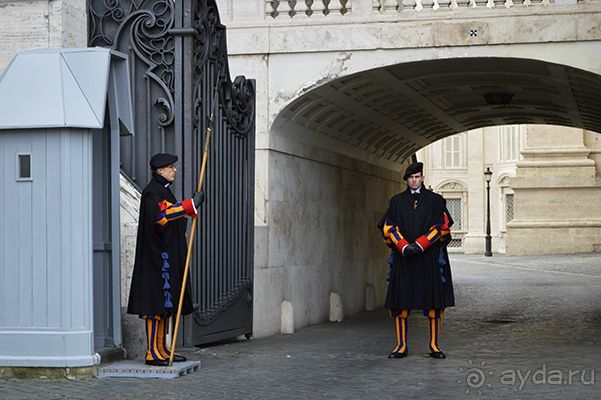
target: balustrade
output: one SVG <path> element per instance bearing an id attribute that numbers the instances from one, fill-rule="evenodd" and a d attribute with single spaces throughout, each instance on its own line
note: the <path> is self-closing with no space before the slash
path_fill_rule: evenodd
<path id="1" fill-rule="evenodd" d="M 326 8 L 323 0 L 314 0 L 312 5 L 311 6 L 311 12 L 312 10 L 311 16 L 314 17 L 321 17 L 325 16 L 325 12 Z"/>
<path id="2" fill-rule="evenodd" d="M 365 16 L 365 12 L 371 8 L 371 14 L 387 15 L 408 12 L 441 11 L 445 10 L 450 11 L 465 9 L 502 9 L 537 6 L 565 6 L 596 3 L 598 4 L 601 0 L 351 0 L 357 4 L 357 8 L 362 10 L 361 15 Z M 265 2 L 265 14 L 268 18 L 282 20 L 289 18 L 299 19 L 308 17 L 316 18 L 352 15 L 354 11 L 350 0 L 257 0 Z"/>
<path id="3" fill-rule="evenodd" d="M 446 9 L 454 10 L 464 8 L 510 8 L 518 6 L 527 7 L 534 5 L 549 6 L 556 2 L 552 0 L 451 0 L 373 0 L 373 11 L 377 13 L 386 14 L 392 12 L 400 12 L 412 10 L 418 12 L 425 10 L 432 10 L 434 11 Z M 561 0 L 557 0 L 558 5 L 574 5 L 578 3 L 586 4 L 596 0 Z"/>
<path id="4" fill-rule="evenodd" d="M 316 18 L 328 15 L 328 16 L 345 15 L 351 11 L 351 0 L 265 0 L 266 5 L 265 12 L 268 17 L 277 18 L 284 18 L 289 17 L 293 18 L 304 17 L 311 17 Z"/>

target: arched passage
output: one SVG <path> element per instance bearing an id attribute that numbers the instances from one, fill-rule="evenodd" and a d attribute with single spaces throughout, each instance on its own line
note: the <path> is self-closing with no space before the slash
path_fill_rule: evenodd
<path id="1" fill-rule="evenodd" d="M 486 126 L 518 124 L 535 124 L 558 125 L 582 128 L 601 132 L 601 100 L 598 95 L 601 91 L 601 78 L 598 74 L 569 66 L 525 58 L 487 57 L 473 57 L 416 61 L 363 71 L 332 81 L 302 95 L 283 109 L 275 120 L 272 132 L 277 133 L 284 125 L 286 130 L 312 131 L 389 161 L 399 162 L 427 144 L 450 135 Z"/>
<path id="2" fill-rule="evenodd" d="M 269 138 L 267 227 L 265 234 L 268 244 L 264 267 L 255 274 L 256 282 L 271 289 L 269 296 L 257 294 L 258 309 L 268 309 L 276 313 L 282 300 L 293 303 L 295 326 L 302 326 L 327 319 L 330 293 L 340 294 L 345 314 L 353 314 L 371 304 L 383 304 L 386 253 L 375 228 L 375 222 L 385 209 L 390 196 L 402 190 L 399 172 L 403 161 L 424 146 L 449 135 L 481 127 L 511 124 L 533 124 L 575 127 L 601 132 L 601 102 L 596 94 L 601 92 L 601 77 L 593 67 L 582 69 L 586 62 L 576 57 L 567 65 L 536 58 L 536 54 L 520 57 L 484 56 L 452 58 L 453 48 L 446 57 L 384 65 L 321 81 L 318 87 L 301 88 L 285 100 L 285 96 L 276 97 L 273 108 L 281 110 L 273 118 Z M 577 161 L 588 174 L 596 175 L 594 162 L 581 152 Z M 280 320 L 258 315 L 260 326 L 274 325 Z M 526 176 L 522 182 L 524 191 L 536 176 Z M 470 49 L 475 56 L 488 50 Z M 351 71 L 363 63 L 357 62 L 346 69 Z M 524 48 L 513 53 L 527 54 Z"/>

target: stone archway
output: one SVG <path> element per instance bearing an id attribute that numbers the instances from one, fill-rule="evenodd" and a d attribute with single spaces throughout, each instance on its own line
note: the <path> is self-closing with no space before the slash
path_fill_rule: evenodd
<path id="1" fill-rule="evenodd" d="M 567 61 L 564 44 L 555 44 L 564 50 L 549 54 L 536 46 L 471 48 L 462 54 L 460 48 L 447 49 L 443 58 L 441 49 L 401 50 L 389 52 L 418 60 L 362 70 L 350 75 L 327 76 L 316 85 L 297 87 L 293 93 L 280 87 L 270 106 L 271 127 L 265 159 L 269 173 L 264 234 L 269 240 L 265 277 L 257 276 L 258 282 L 267 281 L 277 292 L 276 298 L 294 303 L 296 327 L 327 319 L 328 293 L 339 292 L 346 315 L 359 311 L 368 299 L 368 286 L 376 287 L 376 292 L 384 287 L 385 254 L 373 225 L 377 215 L 385 209 L 388 197 L 401 189 L 400 175 L 401 163 L 423 146 L 455 133 L 486 126 L 522 123 L 571 126 L 601 132 L 601 119 L 598 115 L 601 103 L 595 96 L 601 87 L 600 66 L 590 64 L 584 69 L 576 68 L 587 64 L 583 54 L 562 65 L 548 60 Z M 316 221 L 324 221 L 323 209 L 334 210 L 335 229 L 324 232 Z M 307 250 L 298 246 L 299 238 L 305 238 L 330 251 Z M 345 73 L 362 64 L 353 62 L 355 52 L 344 61 Z M 265 303 L 257 308 L 268 305 L 275 312 L 280 303 L 264 298 Z M 527 230 L 516 230 L 515 241 L 521 241 Z M 363 264 L 348 268 L 354 258 L 363 260 Z M 527 185 L 516 190 L 516 202 L 520 201 L 519 190 L 528 191 Z M 600 48 L 597 42 L 579 45 Z M 521 227 L 514 222 L 515 228 L 528 229 L 528 221 Z M 383 297 L 376 297 L 376 303 L 382 304 Z M 553 229 L 567 229 L 566 223 Z M 330 196 L 323 196 L 322 190 L 330 191 Z M 441 58 L 419 59 L 427 55 Z"/>
<path id="2" fill-rule="evenodd" d="M 540 124 L 576 127 L 601 132 L 601 117 L 597 114 L 601 106 L 601 101 L 596 94 L 601 90 L 601 71 L 592 71 L 530 58 L 498 57 L 465 57 L 415 61 L 367 70 L 344 76 L 315 88 L 299 96 L 280 111 L 272 126 L 272 133 L 298 131 L 299 136 L 309 132 L 318 133 L 361 151 L 391 162 L 399 162 L 427 144 L 453 134 L 485 126 L 517 124 Z"/>

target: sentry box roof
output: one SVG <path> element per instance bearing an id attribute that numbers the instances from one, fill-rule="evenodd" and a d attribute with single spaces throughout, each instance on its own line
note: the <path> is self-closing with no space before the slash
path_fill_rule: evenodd
<path id="1" fill-rule="evenodd" d="M 107 99 L 111 110 L 111 121 L 119 121 L 119 125 L 128 133 L 133 134 L 133 116 L 129 76 L 126 56 L 116 51 L 97 47 L 78 49 L 46 49 L 22 51 L 18 53 L 0 76 L 0 129 L 71 127 L 86 128 L 102 128 L 104 125 Z"/>

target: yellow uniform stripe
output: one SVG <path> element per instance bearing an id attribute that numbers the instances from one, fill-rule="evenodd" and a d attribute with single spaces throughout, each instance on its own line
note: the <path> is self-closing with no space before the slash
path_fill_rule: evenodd
<path id="1" fill-rule="evenodd" d="M 435 237 L 438 233 L 438 230 L 434 229 L 428 234 L 427 238 L 430 242 L 434 236 Z"/>
<path id="2" fill-rule="evenodd" d="M 168 333 L 168 323 L 169 319 L 167 317 L 164 321 L 164 331 L 165 337 Z M 165 338 L 164 345 L 165 343 L 165 350 L 167 354 L 171 354 L 171 350 L 168 342 Z"/>
<path id="3" fill-rule="evenodd" d="M 152 324 L 151 320 L 146 319 L 146 326 L 147 340 L 148 346 L 146 356 L 146 360 L 152 360 L 153 358 L 151 352 L 150 345 L 152 342 L 152 333 L 151 335 Z"/>
<path id="4" fill-rule="evenodd" d="M 406 340 L 406 320 L 404 317 L 401 322 L 402 334 L 402 346 L 400 350 L 399 350 L 401 353 L 405 351 L 407 345 Z"/>
<path id="5" fill-rule="evenodd" d="M 407 318 L 409 314 L 409 310 L 403 309 L 395 318 L 395 325 L 396 331 L 397 345 L 393 351 L 394 352 L 401 352 L 401 353 L 405 352 L 407 345 Z"/>
<path id="6" fill-rule="evenodd" d="M 398 239 L 395 236 L 390 234 L 390 229 L 394 228 L 393 227 L 392 225 L 386 225 L 385 223 L 383 231 L 385 237 L 392 241 L 395 245 L 395 247 L 398 243 Z"/>
<path id="7" fill-rule="evenodd" d="M 436 319 L 432 318 L 429 318 L 430 326 L 430 332 L 431 340 L 430 344 L 433 351 L 438 352 L 440 351 L 436 343 L 437 339 L 436 330 Z"/>
<path id="8" fill-rule="evenodd" d="M 161 353 L 160 354 L 159 338 L 158 329 L 159 321 L 152 321 L 157 324 L 156 329 L 157 327 L 156 332 L 157 332 L 154 336 L 153 346 L 154 348 L 155 354 L 160 357 L 163 357 Z"/>
<path id="9" fill-rule="evenodd" d="M 161 320 L 158 324 L 158 332 L 157 337 L 158 335 L 157 341 L 159 344 L 159 350 L 160 356 L 166 359 L 169 358 L 169 355 L 164 347 L 165 339 L 165 320 Z"/>
<path id="10" fill-rule="evenodd" d="M 398 229 L 398 228 L 392 225 L 385 224 L 383 228 L 383 234 L 386 241 L 386 237 L 390 240 L 397 246 L 400 241 L 405 240 L 403 236 Z"/>
<path id="11" fill-rule="evenodd" d="M 440 309 L 439 314 L 437 317 L 435 308 L 428 311 L 428 317 L 430 332 L 430 346 L 432 351 L 439 352 L 441 351 L 438 346 L 438 342 L 442 325 L 442 317 L 445 313 Z"/>
<path id="12" fill-rule="evenodd" d="M 397 317 L 395 317 L 395 322 L 397 341 L 397 346 L 394 351 L 397 352 L 399 348 L 401 345 L 401 337 L 399 323 L 400 323 L 400 319 L 397 315 Z"/>

